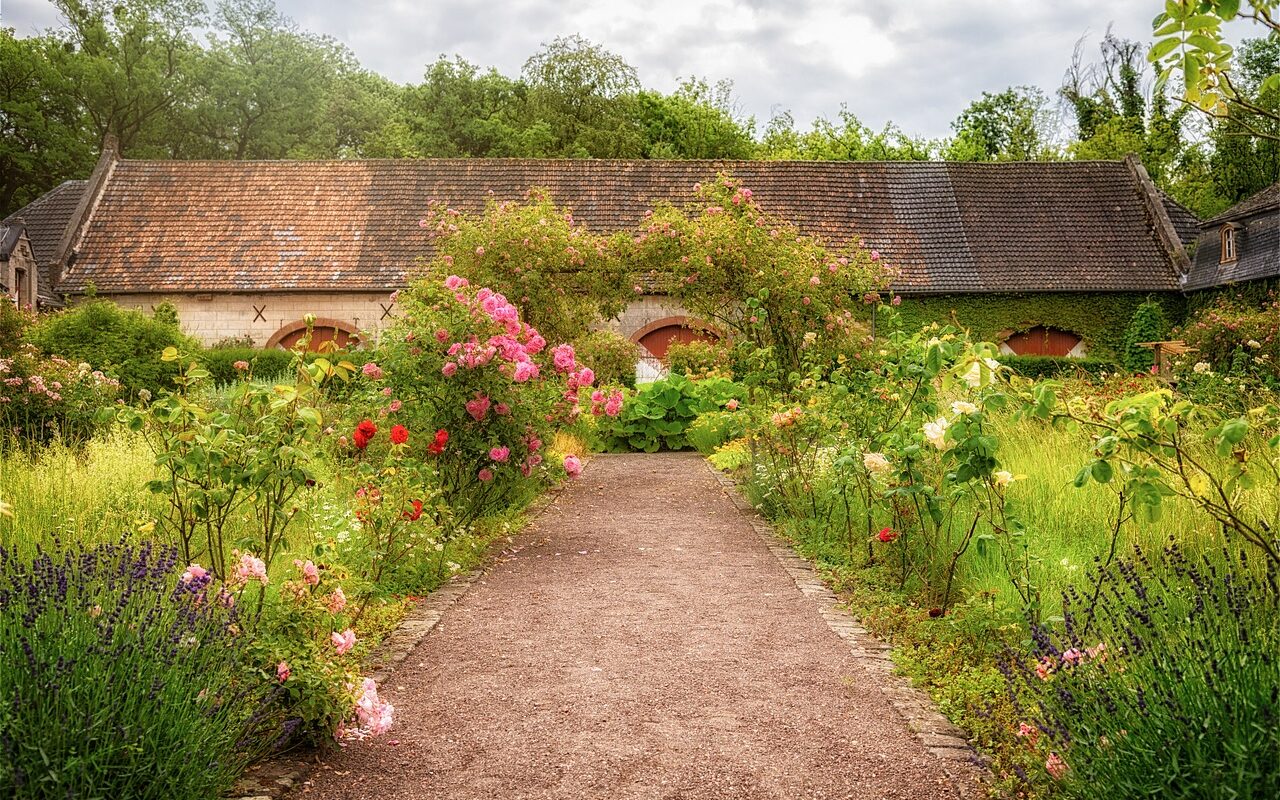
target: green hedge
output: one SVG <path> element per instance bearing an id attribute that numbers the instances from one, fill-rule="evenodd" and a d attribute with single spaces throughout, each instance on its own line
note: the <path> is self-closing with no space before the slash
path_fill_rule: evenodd
<path id="1" fill-rule="evenodd" d="M 120 380 L 122 387 L 130 398 L 143 389 L 154 393 L 171 387 L 178 368 L 177 362 L 162 362 L 159 355 L 169 346 L 192 351 L 199 345 L 171 322 L 155 319 L 137 310 L 125 309 L 108 300 L 91 299 L 68 309 L 43 317 L 27 334 L 28 340 L 48 356 L 59 356 L 73 362 L 84 362 Z"/>
<path id="2" fill-rule="evenodd" d="M 241 373 L 235 369 L 235 362 L 242 361 L 249 363 L 254 377 L 260 379 L 271 380 L 284 376 L 289 370 L 293 355 L 290 351 L 275 348 L 265 349 L 236 347 L 210 349 L 200 352 L 199 361 L 210 373 L 213 384 L 223 384 L 232 382 L 238 379 Z"/>
<path id="3" fill-rule="evenodd" d="M 1019 356 L 1012 355 L 997 357 L 999 362 L 1025 377 L 1034 379 L 1078 376 L 1083 373 L 1097 378 L 1104 373 L 1115 373 L 1119 369 L 1116 363 L 1106 360 L 1091 358 L 1075 358 L 1044 356 Z"/>
<path id="4" fill-rule="evenodd" d="M 1169 293 L 1117 293 L 1006 294 L 988 295 L 953 295 L 936 297 L 904 298 L 899 310 L 906 329 L 911 330 L 932 322 L 955 323 L 969 330 L 976 339 L 993 341 L 1004 331 L 1020 332 L 1039 326 L 1073 332 L 1082 338 L 1091 356 L 1106 361 L 1119 361 L 1124 351 L 1126 331 L 1137 308 L 1150 298 L 1161 303 L 1167 319 L 1175 324 L 1184 318 L 1186 302 L 1180 295 Z"/>

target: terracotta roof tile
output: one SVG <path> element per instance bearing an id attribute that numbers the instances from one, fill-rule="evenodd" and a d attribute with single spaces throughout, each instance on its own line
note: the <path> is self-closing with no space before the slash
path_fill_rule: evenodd
<path id="1" fill-rule="evenodd" d="M 725 170 L 746 181 L 764 208 L 838 244 L 860 237 L 901 271 L 900 290 L 923 293 L 1177 289 L 1176 273 L 1160 245 L 1133 176 L 1123 162 L 960 164 L 921 162 L 766 162 L 531 160 L 435 160 L 292 162 L 216 162 L 122 161 L 116 164 L 61 288 L 75 292 L 91 282 L 102 292 L 196 291 L 373 290 L 404 285 L 406 273 L 432 250 L 418 222 L 433 198 L 466 212 L 480 212 L 487 198 L 520 199 L 531 186 L 542 187 L 592 230 L 613 231 L 634 226 L 657 200 L 688 201 L 694 184 Z"/>

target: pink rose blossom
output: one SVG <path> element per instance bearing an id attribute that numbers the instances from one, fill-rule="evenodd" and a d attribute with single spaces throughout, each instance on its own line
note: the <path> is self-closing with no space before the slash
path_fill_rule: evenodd
<path id="1" fill-rule="evenodd" d="M 387 408 L 388 411 L 393 413 L 400 411 L 403 405 L 402 401 L 397 399 L 392 401 Z"/>
<path id="2" fill-rule="evenodd" d="M 390 397 L 393 393 L 392 387 L 385 387 L 381 390 L 381 394 L 385 397 Z"/>
<path id="3" fill-rule="evenodd" d="M 492 470 L 486 467 L 479 470 L 477 477 L 482 482 L 489 482 L 493 480 L 494 474 Z"/>
<path id="4" fill-rule="evenodd" d="M 576 367 L 576 361 L 574 349 L 571 344 L 561 344 L 553 349 L 553 361 L 556 368 L 562 372 L 568 372 L 572 370 Z"/>
<path id="5" fill-rule="evenodd" d="M 233 368 L 239 371 L 244 371 L 248 370 L 250 365 L 247 361 L 242 360 L 238 360 L 233 363 Z"/>
<path id="6" fill-rule="evenodd" d="M 338 655 L 343 655 L 350 651 L 356 642 L 356 637 L 354 631 L 349 628 L 340 634 L 336 632 L 331 634 L 331 640 Z"/>
<path id="7" fill-rule="evenodd" d="M 236 576 L 241 581 L 257 580 L 265 586 L 268 582 L 268 577 L 265 562 L 251 554 L 247 553 L 242 555 L 236 569 Z"/>
<path id="8" fill-rule="evenodd" d="M 537 376 L 538 372 L 537 366 L 531 362 L 525 361 L 521 361 L 516 364 L 512 378 L 516 383 L 523 383 Z"/>
<path id="9" fill-rule="evenodd" d="M 387 732 L 393 726 L 393 719 L 394 707 L 379 698 L 375 681 L 367 677 L 362 684 L 362 693 L 356 704 L 356 716 L 358 725 L 363 733 L 370 736 L 379 736 Z"/>
<path id="10" fill-rule="evenodd" d="M 508 461 L 510 453 L 509 448 L 501 446 L 492 448 L 489 452 L 489 456 L 492 461 L 500 463 L 504 463 Z"/>
<path id="11" fill-rule="evenodd" d="M 877 250 L 873 249 L 870 253 L 870 258 L 873 262 L 878 261 L 881 257 L 881 253 Z"/>
<path id="12" fill-rule="evenodd" d="M 736 398 L 734 399 L 730 399 L 726 404 L 726 408 L 731 411 L 736 410 L 739 406 L 739 402 Z"/>
<path id="13" fill-rule="evenodd" d="M 574 455 L 566 455 L 563 461 L 563 468 L 570 478 L 575 478 L 579 476 L 582 470 L 582 465 L 580 459 Z"/>
<path id="14" fill-rule="evenodd" d="M 468 401 L 465 405 L 465 409 L 470 416 L 477 421 L 482 421 L 485 417 L 491 405 L 490 399 L 486 396 L 478 393 L 473 400 Z"/>
<path id="15" fill-rule="evenodd" d="M 1046 769 L 1055 780 L 1062 780 L 1069 768 L 1065 761 L 1057 753 L 1050 753 L 1045 763 Z"/>
<path id="16" fill-rule="evenodd" d="M 511 408 L 507 403 L 499 402 L 494 405 L 494 413 L 500 416 L 508 416 L 511 412 Z"/>
<path id="17" fill-rule="evenodd" d="M 303 561 L 295 559 L 294 564 L 302 574 L 304 582 L 310 586 L 317 586 L 320 580 L 320 575 L 317 566 L 310 560 Z"/>
<path id="18" fill-rule="evenodd" d="M 327 609 L 330 613 L 335 615 L 341 613 L 345 608 L 347 601 L 346 595 L 339 585 L 330 595 L 326 604 Z"/>
<path id="19" fill-rule="evenodd" d="M 291 674 L 291 671 L 287 661 L 282 660 L 277 665 L 276 672 L 279 682 L 283 683 L 287 681 Z"/>
<path id="20" fill-rule="evenodd" d="M 192 563 L 187 567 L 182 576 L 181 580 L 185 583 L 190 583 L 194 581 L 198 581 L 204 579 L 208 576 L 208 571 L 197 563 Z"/>
<path id="21" fill-rule="evenodd" d="M 447 377 L 452 377 L 457 372 L 458 366 L 455 362 L 446 362 L 443 366 L 441 372 Z"/>
<path id="22" fill-rule="evenodd" d="M 380 380 L 383 376 L 383 371 L 375 362 L 368 362 L 362 366 L 362 373 L 367 377 L 373 380 Z"/>

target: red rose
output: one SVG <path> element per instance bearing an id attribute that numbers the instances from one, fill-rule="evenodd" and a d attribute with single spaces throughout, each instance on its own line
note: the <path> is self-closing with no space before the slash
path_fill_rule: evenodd
<path id="1" fill-rule="evenodd" d="M 448 432 L 443 429 L 439 429 L 435 434 L 432 442 L 427 449 L 432 455 L 440 455 L 444 450 L 449 438 Z"/>
<path id="2" fill-rule="evenodd" d="M 879 532 L 878 537 L 881 542 L 888 543 L 893 541 L 900 535 L 890 527 L 885 527 Z"/>
<path id="3" fill-rule="evenodd" d="M 393 426 L 390 432 L 390 439 L 392 443 L 397 445 L 406 443 L 409 436 L 409 432 L 405 426 L 397 424 Z"/>
<path id="4" fill-rule="evenodd" d="M 407 520 L 412 521 L 416 521 L 421 517 L 423 510 L 423 504 L 421 500 L 413 500 L 411 503 L 412 508 L 403 512 L 402 517 Z"/>

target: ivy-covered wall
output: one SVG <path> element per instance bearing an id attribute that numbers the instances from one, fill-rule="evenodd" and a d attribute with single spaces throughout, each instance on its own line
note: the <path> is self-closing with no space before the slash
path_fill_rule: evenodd
<path id="1" fill-rule="evenodd" d="M 1021 332 L 1037 326 L 1045 326 L 1075 333 L 1082 338 L 1091 358 L 1118 361 L 1122 358 L 1126 330 L 1138 305 L 1150 297 L 1162 303 L 1167 318 L 1176 325 L 1184 318 L 1186 299 L 1177 293 L 1132 293 L 988 294 L 952 295 L 932 297 L 904 297 L 900 309 L 904 324 L 908 330 L 930 322 L 957 323 L 978 338 L 994 342 L 1002 332 Z"/>
<path id="2" fill-rule="evenodd" d="M 1191 314 L 1211 306 L 1217 305 L 1219 300 L 1226 299 L 1234 305 L 1260 307 L 1271 300 L 1275 294 L 1280 293 L 1280 279 L 1272 278 L 1245 282 L 1245 283 L 1197 291 L 1187 295 L 1187 313 Z"/>

